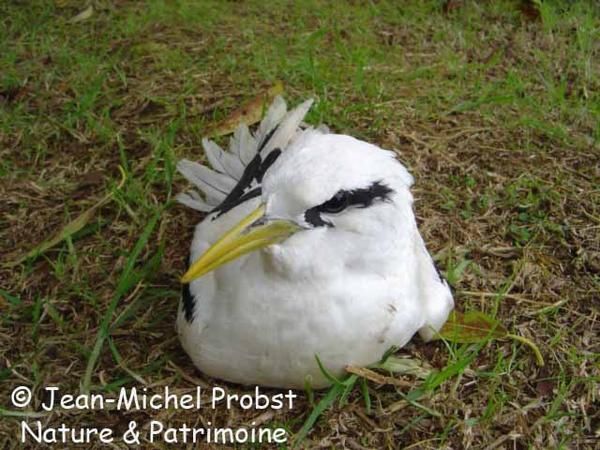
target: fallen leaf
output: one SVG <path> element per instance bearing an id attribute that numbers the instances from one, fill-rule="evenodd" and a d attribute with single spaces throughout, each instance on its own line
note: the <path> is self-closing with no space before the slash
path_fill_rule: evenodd
<path id="1" fill-rule="evenodd" d="M 408 381 L 397 379 L 396 378 L 382 375 L 370 369 L 362 367 L 352 366 L 347 366 L 346 369 L 347 372 L 376 383 L 382 385 L 393 385 L 405 387 L 414 385 L 414 383 Z"/>
<path id="2" fill-rule="evenodd" d="M 265 91 L 259 94 L 250 101 L 234 111 L 225 119 L 210 127 L 206 134 L 210 137 L 216 137 L 226 135 L 235 131 L 239 124 L 243 123 L 249 126 L 260 121 L 263 115 L 264 110 L 273 100 L 276 96 L 282 94 L 284 90 L 283 83 L 279 81 Z"/>
<path id="3" fill-rule="evenodd" d="M 68 223 L 57 233 L 52 237 L 42 242 L 26 253 L 15 260 L 4 264 L 5 267 L 13 267 L 30 258 L 38 256 L 79 231 L 87 225 L 93 217 L 97 209 L 98 209 L 106 203 L 112 198 L 112 194 L 109 193 L 94 205 L 82 213 L 73 220 Z M 120 166 L 121 176 L 121 180 L 117 188 L 119 189 L 123 186 L 125 179 L 125 173 Z"/>
<path id="4" fill-rule="evenodd" d="M 498 320 L 494 319 L 479 311 L 470 311 L 463 314 L 457 311 L 453 311 L 444 325 L 436 338 L 442 338 L 449 341 L 459 343 L 476 343 L 484 341 L 488 339 L 499 339 L 507 337 L 508 331 L 502 326 Z"/>
<path id="5" fill-rule="evenodd" d="M 70 20 L 71 23 L 76 23 L 89 19 L 92 15 L 94 11 L 93 6 L 91 5 L 84 10 L 72 18 Z"/>
<path id="6" fill-rule="evenodd" d="M 405 375 L 412 375 L 424 379 L 428 377 L 431 373 L 431 369 L 424 367 L 422 362 L 414 359 L 406 358 L 400 358 L 393 356 L 389 356 L 385 361 L 376 367 L 393 373 Z"/>
<path id="7" fill-rule="evenodd" d="M 463 314 L 457 311 L 453 311 L 450 315 L 447 321 L 434 339 L 444 339 L 451 342 L 460 343 L 476 343 L 483 342 L 489 339 L 512 339 L 528 346 L 534 353 L 538 366 L 544 366 L 544 359 L 537 345 L 532 341 L 522 336 L 509 333 L 506 329 L 498 320 L 488 316 L 480 311 L 470 311 Z"/>
<path id="8" fill-rule="evenodd" d="M 25 260 L 43 253 L 68 237 L 71 236 L 79 231 L 90 221 L 94 214 L 94 212 L 105 202 L 99 202 L 79 215 L 78 217 L 67 224 L 56 234 L 51 238 L 43 242 L 36 246 L 28 252 L 20 257 L 16 260 L 7 264 L 10 267 L 17 265 Z"/>

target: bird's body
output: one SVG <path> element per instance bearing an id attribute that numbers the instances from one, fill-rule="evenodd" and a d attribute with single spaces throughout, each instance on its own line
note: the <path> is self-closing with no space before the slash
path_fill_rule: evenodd
<path id="1" fill-rule="evenodd" d="M 210 267 L 201 278 L 192 277 L 178 315 L 178 329 L 182 345 L 198 368 L 208 375 L 244 384 L 300 388 L 308 382 L 317 389 L 328 384 L 314 356 L 333 374 L 341 375 L 347 365 L 364 366 L 377 362 L 389 347 L 405 345 L 418 330 L 427 339 L 441 327 L 454 303 L 446 283 L 440 279 L 416 227 L 409 188 L 413 179 L 392 153 L 350 137 L 313 129 L 301 130 L 297 127 L 310 104 L 306 103 L 282 118 L 282 100 L 278 99 L 271 108 L 254 141 L 244 144 L 253 146 L 264 166 L 246 170 L 232 183 L 205 176 L 208 172 L 189 162 L 180 163 L 180 171 L 207 194 L 213 194 L 212 205 L 206 205 L 197 197 L 183 196 L 180 201 L 198 209 L 213 209 L 197 226 L 191 248 L 190 263 L 200 260 L 206 252 L 208 259 L 195 264 Z M 260 243 L 241 254 L 222 259 L 220 247 L 233 248 L 232 239 L 242 240 L 242 247 L 252 240 Z M 252 221 L 233 237 L 227 236 L 215 245 L 224 234 L 253 213 L 262 203 L 261 219 Z M 230 155 L 237 155 L 247 168 L 251 154 L 241 155 L 237 146 Z M 206 183 L 213 188 L 219 181 L 224 199 L 215 191 L 207 192 Z M 267 240 L 262 233 L 277 234 L 276 240 Z M 227 192 L 228 184 L 238 191 L 234 196 Z M 272 232 L 273 227 L 289 227 L 295 228 Z M 215 256 L 211 256 L 210 246 L 217 248 Z M 250 136 L 241 131 L 236 136 Z"/>

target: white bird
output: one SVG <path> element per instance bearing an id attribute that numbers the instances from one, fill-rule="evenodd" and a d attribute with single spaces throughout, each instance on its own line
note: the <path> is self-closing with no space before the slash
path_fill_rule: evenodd
<path id="1" fill-rule="evenodd" d="M 427 341 L 441 328 L 454 304 L 448 284 L 440 277 L 418 231 L 412 207 L 413 199 L 409 189 L 414 179 L 392 152 L 348 136 L 330 133 L 326 128 L 300 127 L 313 101 L 307 101 L 288 113 L 283 99 L 277 97 L 254 135 L 242 124 L 232 137 L 228 153 L 206 138 L 203 143 L 211 169 L 183 159 L 177 169 L 204 194 L 193 191 L 178 195 L 179 202 L 208 214 L 196 227 L 190 253 L 190 268 L 181 279 L 185 286 L 176 324 L 182 346 L 202 373 L 232 382 L 285 388 L 324 387 L 330 384 L 319 368 L 316 356 L 333 375 L 341 376 L 348 365 L 365 366 L 376 363 L 391 346 L 403 347 L 417 331 Z"/>

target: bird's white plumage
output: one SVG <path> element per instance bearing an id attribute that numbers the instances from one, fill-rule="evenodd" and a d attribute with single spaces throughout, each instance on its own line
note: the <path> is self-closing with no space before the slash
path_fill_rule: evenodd
<path id="1" fill-rule="evenodd" d="M 205 140 L 204 146 L 214 171 L 185 160 L 178 164 L 179 171 L 204 194 L 204 199 L 192 191 L 178 196 L 181 202 L 200 211 L 210 211 L 222 202 L 242 176 L 238 167 L 246 168 L 262 144 L 263 159 L 276 148 L 283 151 L 263 175 L 260 195 L 241 203 L 226 212 L 213 211 L 196 227 L 189 260 L 194 261 L 222 235 L 261 203 L 266 204 L 266 220 L 283 219 L 297 224 L 303 228 L 284 241 L 239 258 L 190 283 L 189 289 L 194 303 L 189 316 L 181 306 L 177 322 L 181 343 L 197 367 L 209 375 L 239 383 L 283 387 L 304 387 L 307 375 L 314 387 L 324 387 L 328 383 L 317 365 L 315 354 L 331 372 L 340 376 L 347 365 L 364 366 L 378 361 L 389 347 L 405 345 L 417 331 L 427 340 L 442 326 L 454 304 L 448 285 L 440 279 L 417 228 L 412 208 L 411 175 L 392 153 L 348 136 L 331 134 L 326 129 L 298 128 L 311 103 L 307 102 L 287 113 L 284 100 L 277 98 L 253 137 L 246 127 L 240 127 L 231 140 L 230 152 L 226 152 Z M 316 226 L 308 221 L 306 211 L 326 202 L 339 192 L 366 189 L 376 183 L 390 190 L 389 197 L 374 200 L 369 206 L 353 205 L 338 213 L 321 212 L 320 218 L 330 226 Z M 248 188 L 261 185 L 256 179 Z"/>

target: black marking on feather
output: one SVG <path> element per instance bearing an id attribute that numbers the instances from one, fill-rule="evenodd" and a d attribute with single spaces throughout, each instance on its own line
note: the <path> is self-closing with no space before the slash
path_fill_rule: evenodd
<path id="1" fill-rule="evenodd" d="M 331 222 L 323 220 L 320 215 L 320 212 L 316 206 L 315 208 L 311 208 L 305 211 L 304 217 L 306 222 L 316 227 L 324 226 L 333 227 L 333 225 Z"/>
<path id="2" fill-rule="evenodd" d="M 277 130 L 278 125 L 265 136 L 258 148 L 257 153 L 246 167 L 242 176 L 236 185 L 221 204 L 214 208 L 211 212 L 217 212 L 213 220 L 240 204 L 250 199 L 261 195 L 262 191 L 260 186 L 250 189 L 252 182 L 255 181 L 260 184 L 266 172 L 281 154 L 281 149 L 275 148 L 267 155 L 263 161 L 260 154 Z M 191 293 L 189 283 L 182 285 L 182 306 L 186 320 L 192 323 L 195 305 L 195 300 Z M 191 254 L 188 254 L 188 269 L 191 264 Z"/>
<path id="3" fill-rule="evenodd" d="M 254 181 L 259 184 L 261 183 L 265 173 L 281 154 L 281 149 L 278 148 L 274 149 L 262 160 L 260 152 L 272 134 L 270 133 L 265 140 L 265 144 L 261 144 L 259 151 L 246 167 L 242 176 L 236 185 L 221 204 L 214 208 L 211 212 L 217 212 L 213 220 L 232 209 L 236 206 L 252 198 L 259 196 L 262 192 L 260 186 L 248 190 Z"/>
<path id="4" fill-rule="evenodd" d="M 191 293 L 189 283 L 187 283 L 182 285 L 182 305 L 184 312 L 186 320 L 191 323 L 193 319 L 193 316 L 195 304 L 195 300 Z M 191 264 L 191 253 L 188 256 L 188 260 L 187 269 Z"/>
<path id="5" fill-rule="evenodd" d="M 218 213 L 215 218 L 228 211 L 239 204 L 239 199 L 244 195 L 244 191 L 250 186 L 251 182 L 255 179 L 255 175 L 260 168 L 261 162 L 260 154 L 257 154 L 246 167 L 242 176 L 236 185 L 220 205 L 219 205 L 210 212 L 216 212 Z"/>
<path id="6" fill-rule="evenodd" d="M 281 154 L 281 149 L 277 148 L 271 151 L 264 160 L 261 164 L 259 172 L 255 175 L 258 182 L 262 182 L 263 177 L 266 172 Z"/>
<path id="7" fill-rule="evenodd" d="M 277 125 L 268 133 L 258 147 L 257 153 L 260 154 L 272 137 L 276 131 L 278 129 L 279 125 Z"/>
<path id="8" fill-rule="evenodd" d="M 440 280 L 445 280 L 445 279 L 442 274 L 441 271 L 438 266 L 436 262 L 432 259 L 433 265 L 436 272 Z"/>
<path id="9" fill-rule="evenodd" d="M 370 207 L 376 201 L 383 201 L 388 200 L 393 190 L 378 180 L 369 186 L 370 187 L 351 190 L 340 190 L 329 200 L 315 207 L 308 209 L 304 214 L 306 222 L 316 227 L 321 226 L 334 226 L 331 222 L 325 220 L 321 217 L 321 213 L 336 214 L 341 212 L 351 206 L 362 208 Z"/>
<path id="10" fill-rule="evenodd" d="M 447 280 L 443 275 L 436 262 L 432 259 L 433 265 L 436 272 L 439 278 L 439 281 L 443 283 L 444 282 L 446 283 L 450 290 L 452 295 L 455 295 L 455 290 L 453 286 L 449 284 Z"/>

